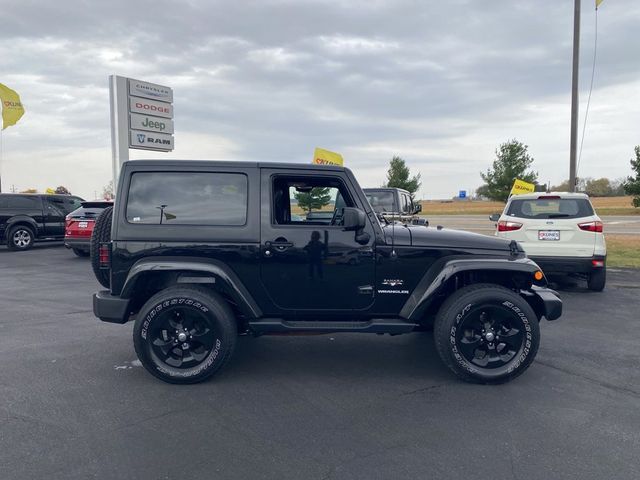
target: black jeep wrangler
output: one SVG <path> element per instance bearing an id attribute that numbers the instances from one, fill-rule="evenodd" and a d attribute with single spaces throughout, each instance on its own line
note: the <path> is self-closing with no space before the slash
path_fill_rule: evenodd
<path id="1" fill-rule="evenodd" d="M 193 383 L 202 381 L 220 370 L 232 355 L 238 334 L 353 332 L 399 335 L 433 327 L 436 348 L 444 363 L 462 379 L 482 383 L 501 383 L 520 375 L 533 361 L 540 342 L 539 321 L 558 319 L 562 309 L 561 301 L 547 285 L 539 266 L 527 258 L 517 242 L 441 228 L 407 226 L 379 221 L 352 173 L 343 167 L 290 164 L 202 161 L 130 161 L 122 166 L 115 206 L 102 212 L 93 231 L 92 248 L 94 271 L 107 290 L 97 292 L 93 299 L 94 312 L 101 320 L 121 324 L 134 319 L 133 340 L 138 357 L 148 372 L 169 383 Z M 299 210 L 304 206 L 333 210 L 332 216 L 307 219 Z"/>

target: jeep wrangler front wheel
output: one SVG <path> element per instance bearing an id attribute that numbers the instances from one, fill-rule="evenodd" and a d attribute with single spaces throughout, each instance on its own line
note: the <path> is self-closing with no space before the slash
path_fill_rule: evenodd
<path id="1" fill-rule="evenodd" d="M 212 376 L 224 366 L 234 350 L 237 334 L 237 329 L 232 311 L 221 296 L 202 287 L 170 287 L 160 292 L 147 301 L 137 316 L 133 332 L 134 346 L 139 359 L 144 367 L 152 374 L 165 382 L 183 384 L 198 383 Z"/>
<path id="2" fill-rule="evenodd" d="M 458 376 L 464 380 L 477 383 L 493 384 L 506 382 L 522 374 L 534 360 L 539 346 L 540 337 L 538 319 L 532 308 L 521 296 L 510 290 L 498 285 L 488 284 L 470 285 L 457 291 L 441 307 L 435 322 L 434 335 L 437 350 L 444 363 Z"/>

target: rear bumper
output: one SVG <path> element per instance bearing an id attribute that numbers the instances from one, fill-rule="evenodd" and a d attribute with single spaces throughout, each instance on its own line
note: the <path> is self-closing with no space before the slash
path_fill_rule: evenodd
<path id="1" fill-rule="evenodd" d="M 129 318 L 129 306 L 130 300 L 109 294 L 111 293 L 107 290 L 103 290 L 93 294 L 93 307 L 94 315 L 104 322 L 123 324 L 127 322 Z"/>
<path id="2" fill-rule="evenodd" d="M 74 248 L 89 251 L 90 249 L 90 238 L 81 238 L 65 237 L 64 242 L 65 247 L 70 248 Z"/>
<path id="3" fill-rule="evenodd" d="M 526 298 L 528 302 L 534 309 L 539 316 L 543 316 L 549 321 L 558 319 L 562 313 L 562 301 L 557 292 L 545 287 L 532 286 L 531 290 L 523 291 L 522 295 Z"/>
<path id="4" fill-rule="evenodd" d="M 563 273 L 561 274 L 575 273 L 588 274 L 593 270 L 599 268 L 603 268 L 606 263 L 606 255 L 596 255 L 588 257 L 557 257 L 535 256 L 528 257 L 538 264 L 545 274 L 554 274 Z M 603 262 L 601 266 L 594 266 L 594 261 Z"/>

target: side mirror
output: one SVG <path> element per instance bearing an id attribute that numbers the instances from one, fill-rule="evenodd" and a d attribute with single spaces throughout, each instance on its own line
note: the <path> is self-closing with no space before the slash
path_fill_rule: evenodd
<path id="1" fill-rule="evenodd" d="M 364 228 L 366 224 L 366 216 L 365 212 L 358 208 L 350 207 L 343 207 L 343 218 L 342 216 L 343 229 L 346 231 L 356 231 L 360 230 Z"/>
<path id="2" fill-rule="evenodd" d="M 416 205 L 415 203 L 414 214 L 418 214 L 418 213 L 422 212 L 422 205 L 421 203 L 417 203 Z"/>
<path id="3" fill-rule="evenodd" d="M 498 222 L 499 218 L 500 218 L 501 214 L 496 213 L 489 216 L 489 220 L 493 222 Z"/>

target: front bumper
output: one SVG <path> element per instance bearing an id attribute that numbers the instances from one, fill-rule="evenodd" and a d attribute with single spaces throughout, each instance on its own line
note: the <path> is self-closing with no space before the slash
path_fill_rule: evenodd
<path id="1" fill-rule="evenodd" d="M 606 255 L 595 255 L 588 257 L 557 257 L 535 256 L 529 256 L 529 258 L 539 265 L 545 274 L 566 274 L 573 273 L 588 274 L 593 270 L 599 268 L 603 268 L 603 266 L 594 266 L 593 261 L 606 262 Z"/>
<path id="2" fill-rule="evenodd" d="M 94 315 L 104 322 L 123 324 L 128 321 L 130 312 L 129 308 L 130 300 L 109 294 L 111 293 L 107 290 L 102 290 L 93 294 L 93 307 Z"/>
<path id="3" fill-rule="evenodd" d="M 562 301 L 556 291 L 545 287 L 532 286 L 530 290 L 522 291 L 521 294 L 534 309 L 539 316 L 543 316 L 550 321 L 558 319 L 562 313 Z"/>

